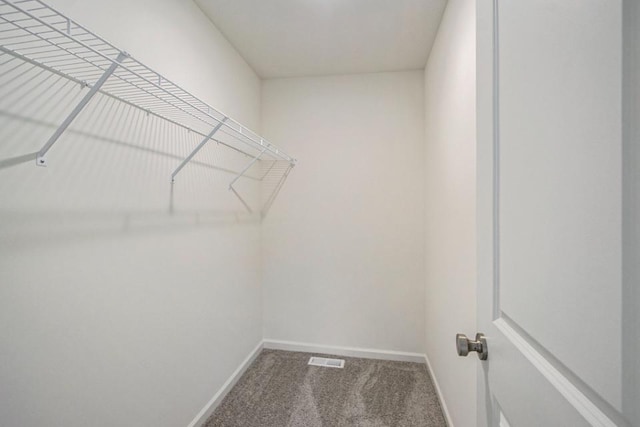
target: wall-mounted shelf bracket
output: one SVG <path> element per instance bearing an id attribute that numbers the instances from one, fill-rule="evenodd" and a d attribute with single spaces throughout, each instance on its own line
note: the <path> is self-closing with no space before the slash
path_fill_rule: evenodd
<path id="1" fill-rule="evenodd" d="M 228 189 L 233 192 L 236 196 L 242 203 L 245 207 L 249 213 L 254 213 L 250 207 L 242 197 L 238 193 L 233 187 L 236 181 L 242 177 L 262 156 L 267 150 L 269 146 L 267 146 L 250 162 L 247 165 L 230 183 Z"/>
<path id="2" fill-rule="evenodd" d="M 46 154 L 68 127 L 84 108 L 93 97 L 100 89 L 124 59 L 125 59 L 129 56 L 126 52 L 120 52 L 116 59 L 111 64 L 107 69 L 91 88 L 89 91 L 76 106 L 63 122 L 56 130 L 43 147 L 37 154 L 36 159 L 36 163 L 38 166 L 47 167 L 47 162 L 45 156 Z"/>
<path id="3" fill-rule="evenodd" d="M 265 152 L 266 152 L 267 148 L 266 146 L 252 161 L 248 163 L 246 167 L 237 175 L 235 177 L 230 183 L 229 186 L 229 190 L 233 190 L 233 186 L 237 180 L 241 178 L 262 156 Z"/>
<path id="4" fill-rule="evenodd" d="M 279 193 L 284 184 L 287 179 L 290 172 L 294 166 L 294 164 L 290 163 L 278 181 L 275 187 L 271 193 L 263 207 L 260 215 L 264 218 L 268 212 L 275 199 Z"/>
<path id="5" fill-rule="evenodd" d="M 223 125 L 228 118 L 225 116 L 199 144 L 195 148 L 183 161 L 174 171 L 171 175 L 171 180 L 172 184 L 175 180 L 175 177 L 182 169 L 186 164 L 190 162 L 195 155 L 212 139 L 215 134 Z"/>

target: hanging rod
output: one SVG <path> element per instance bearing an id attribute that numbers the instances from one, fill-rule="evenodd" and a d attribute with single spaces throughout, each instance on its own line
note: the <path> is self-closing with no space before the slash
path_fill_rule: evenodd
<path id="1" fill-rule="evenodd" d="M 126 53 L 46 4 L 39 0 L 0 0 L 0 47 L 1 51 L 82 84 L 89 90 L 37 154 L 36 164 L 46 166 L 46 154 L 97 92 L 119 100 L 185 128 L 192 130 L 205 137 L 198 147 L 189 155 L 172 175 L 172 179 L 193 157 L 202 146 L 211 140 L 252 157 L 261 157 L 264 153 L 275 159 L 284 160 L 295 166 L 296 160 L 248 128 L 198 98 Z M 217 131 L 234 139 L 224 142 L 212 138 Z M 240 144 L 258 153 L 253 156 L 231 144 Z"/>

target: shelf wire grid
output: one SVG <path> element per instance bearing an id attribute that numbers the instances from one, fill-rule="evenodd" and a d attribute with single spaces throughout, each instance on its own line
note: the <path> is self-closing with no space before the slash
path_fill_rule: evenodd
<path id="1" fill-rule="evenodd" d="M 127 54 L 119 63 L 118 58 L 123 52 L 111 44 L 39 0 L 0 0 L 0 52 L 7 54 L 88 87 L 92 87 L 109 68 L 116 64 L 115 70 L 100 89 L 102 93 L 205 136 L 216 126 L 222 123 L 219 132 L 228 136 L 232 140 L 211 139 L 218 143 L 248 155 L 241 147 L 258 153 L 262 152 L 274 159 L 287 161 L 293 166 L 296 160 L 248 128 L 235 121 Z"/>

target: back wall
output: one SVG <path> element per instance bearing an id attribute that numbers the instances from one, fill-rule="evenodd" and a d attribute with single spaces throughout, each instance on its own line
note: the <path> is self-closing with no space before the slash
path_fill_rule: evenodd
<path id="1" fill-rule="evenodd" d="M 296 153 L 300 166 L 295 168 L 263 224 L 264 336 L 268 339 L 423 353 L 424 329 L 424 144 L 423 75 L 421 71 L 265 80 L 262 93 L 263 133 L 284 149 Z"/>

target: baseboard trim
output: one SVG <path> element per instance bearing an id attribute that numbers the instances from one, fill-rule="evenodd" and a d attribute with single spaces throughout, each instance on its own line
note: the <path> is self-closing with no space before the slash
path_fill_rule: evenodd
<path id="1" fill-rule="evenodd" d="M 261 341 L 249 355 L 245 359 L 231 375 L 219 390 L 189 424 L 188 427 L 200 427 L 208 418 L 222 401 L 227 394 L 235 385 L 240 378 L 257 357 L 263 348 L 263 341 Z"/>
<path id="2" fill-rule="evenodd" d="M 308 343 L 267 339 L 262 342 L 265 349 L 292 351 L 327 354 L 348 357 L 354 357 L 384 360 L 388 360 L 420 363 L 425 363 L 425 354 L 384 350 L 360 348 L 336 346 Z"/>
<path id="3" fill-rule="evenodd" d="M 445 401 L 442 394 L 441 389 L 438 382 L 427 355 L 425 353 L 424 358 L 424 362 L 426 365 L 434 385 L 439 402 L 446 420 L 448 427 L 454 427 L 450 414 Z"/>

